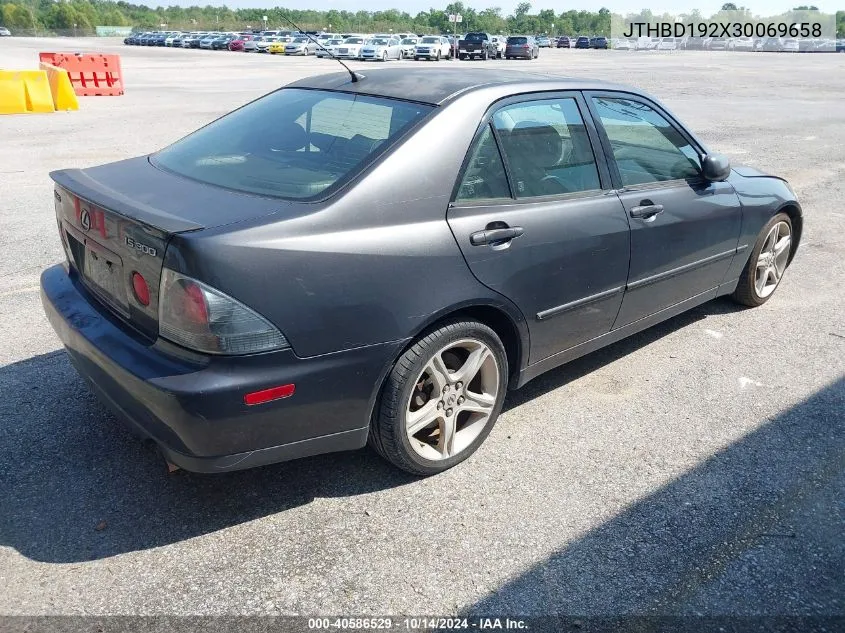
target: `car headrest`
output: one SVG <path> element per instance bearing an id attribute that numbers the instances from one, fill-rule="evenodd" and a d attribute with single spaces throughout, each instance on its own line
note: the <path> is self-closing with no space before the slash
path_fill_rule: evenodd
<path id="1" fill-rule="evenodd" d="M 545 168 L 557 165 L 561 158 L 563 145 L 562 138 L 555 128 L 549 125 L 536 123 L 531 121 L 523 121 L 516 124 L 512 130 L 507 134 L 507 143 L 510 151 L 517 154 L 521 160 L 525 160 L 536 166 Z"/>
<path id="2" fill-rule="evenodd" d="M 296 151 L 305 147 L 308 140 L 308 136 L 304 128 L 300 125 L 294 122 L 288 122 L 272 126 L 270 131 L 271 135 L 273 148 L 278 150 L 291 151 Z"/>

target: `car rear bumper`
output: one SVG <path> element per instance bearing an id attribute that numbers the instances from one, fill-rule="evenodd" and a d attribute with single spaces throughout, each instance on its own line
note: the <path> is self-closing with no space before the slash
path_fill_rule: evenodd
<path id="1" fill-rule="evenodd" d="M 210 357 L 193 354 L 160 340 L 151 344 L 118 320 L 87 293 L 75 273 L 58 264 L 41 275 L 41 298 L 47 317 L 67 350 L 69 358 L 100 399 L 141 434 L 158 444 L 168 461 L 187 470 L 209 473 L 240 469 L 322 453 L 361 448 L 366 443 L 369 421 L 379 386 L 402 342 L 385 343 L 306 359 L 297 357 L 291 350 L 241 357 Z M 285 384 L 296 384 L 293 396 L 253 406 L 244 405 L 244 394 Z"/>

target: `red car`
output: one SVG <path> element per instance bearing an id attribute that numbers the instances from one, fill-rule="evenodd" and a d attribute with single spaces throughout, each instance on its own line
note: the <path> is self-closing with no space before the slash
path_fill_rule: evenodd
<path id="1" fill-rule="evenodd" d="M 248 34 L 242 34 L 235 39 L 229 42 L 227 46 L 229 51 L 243 51 L 245 42 L 253 39 L 254 35 Z"/>

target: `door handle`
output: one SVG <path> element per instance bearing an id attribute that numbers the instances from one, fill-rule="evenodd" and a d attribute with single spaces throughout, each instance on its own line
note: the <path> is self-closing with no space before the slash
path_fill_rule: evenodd
<path id="1" fill-rule="evenodd" d="M 654 204 L 649 200 L 642 200 L 639 206 L 635 206 L 631 208 L 629 213 L 632 218 L 648 219 L 664 212 L 664 206 L 659 204 Z"/>
<path id="2" fill-rule="evenodd" d="M 490 229 L 475 232 L 470 235 L 470 244 L 477 246 L 509 241 L 522 235 L 524 231 L 523 227 L 516 226 L 514 227 L 509 227 Z"/>

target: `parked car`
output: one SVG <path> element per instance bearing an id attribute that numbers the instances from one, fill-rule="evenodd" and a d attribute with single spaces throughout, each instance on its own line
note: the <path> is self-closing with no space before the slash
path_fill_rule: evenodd
<path id="1" fill-rule="evenodd" d="M 352 36 L 344 40 L 342 44 L 334 48 L 333 51 L 335 57 L 342 59 L 358 59 L 360 56 L 360 51 L 366 41 L 364 37 L 356 36 Z"/>
<path id="2" fill-rule="evenodd" d="M 212 42 L 223 35 L 218 33 L 209 33 L 200 39 L 198 47 L 204 49 L 212 49 Z"/>
<path id="3" fill-rule="evenodd" d="M 402 59 L 402 50 L 400 40 L 395 37 L 378 37 L 368 40 L 361 50 L 361 60 L 380 61 L 385 62 L 389 60 L 398 60 Z"/>
<path id="4" fill-rule="evenodd" d="M 493 44 L 495 51 L 495 57 L 498 59 L 503 59 L 506 47 L 506 37 L 502 36 L 492 36 L 491 41 Z"/>
<path id="5" fill-rule="evenodd" d="M 544 78 L 509 72 L 463 67 L 459 69 L 389 69 L 369 71 L 354 84 L 345 73 L 304 78 L 228 114 L 154 154 L 94 167 L 53 171 L 55 212 L 66 261 L 43 271 L 40 282 L 44 311 L 77 370 L 100 398 L 160 448 L 169 463 L 193 471 L 222 472 L 320 453 L 371 446 L 391 463 L 417 475 L 438 474 L 477 451 L 497 420 L 508 388 L 519 388 L 542 373 L 725 294 L 746 306 L 759 306 L 772 298 L 799 246 L 803 223 L 801 206 L 786 181 L 716 155 L 658 101 L 632 88 L 583 79 Z M 421 291 L 420 270 L 435 282 Z M 448 131 L 449 143 L 431 143 Z"/>
<path id="6" fill-rule="evenodd" d="M 728 46 L 728 38 L 722 37 L 710 37 L 705 43 L 705 48 L 708 50 L 727 50 Z"/>
<path id="7" fill-rule="evenodd" d="M 673 37 L 663 37 L 657 46 L 657 50 L 666 51 L 670 51 L 677 50 L 677 40 Z"/>
<path id="8" fill-rule="evenodd" d="M 636 50 L 636 41 L 625 38 L 620 38 L 615 41 L 611 43 L 612 48 L 619 50 Z"/>
<path id="9" fill-rule="evenodd" d="M 511 36 L 507 38 L 505 54 L 506 59 L 517 59 L 522 58 L 531 60 L 536 59 L 539 55 L 539 47 L 533 36 Z"/>
<path id="10" fill-rule="evenodd" d="M 589 49 L 591 42 L 591 38 L 584 36 L 579 36 L 576 41 L 574 48 L 579 49 Z"/>
<path id="11" fill-rule="evenodd" d="M 4 27 L 0 27 L 0 37 L 10 37 L 12 34 L 8 28 Z"/>
<path id="12" fill-rule="evenodd" d="M 835 48 L 836 52 L 845 52 L 845 39 L 840 39 L 836 40 Z"/>
<path id="13" fill-rule="evenodd" d="M 540 35 L 542 36 L 537 37 L 537 41 L 538 47 L 543 48 L 541 47 L 551 48 L 552 45 L 551 40 L 548 36 L 544 36 Z"/>
<path id="14" fill-rule="evenodd" d="M 728 40 L 728 50 L 737 51 L 754 51 L 754 39 L 750 37 L 740 37 L 738 38 L 732 38 Z"/>
<path id="15" fill-rule="evenodd" d="M 341 44 L 343 40 L 339 38 L 332 38 L 321 41 L 321 46 L 318 47 L 315 52 L 315 56 L 319 58 L 332 57 L 331 52 L 333 48 Z"/>
<path id="16" fill-rule="evenodd" d="M 691 37 L 684 38 L 681 43 L 681 48 L 688 50 L 704 50 L 705 46 L 705 38 L 700 37 L 696 36 L 689 36 Z"/>
<path id="17" fill-rule="evenodd" d="M 182 38 L 182 48 L 199 48 L 201 40 L 206 37 L 207 33 L 192 33 Z"/>
<path id="18" fill-rule="evenodd" d="M 284 55 L 299 55 L 306 56 L 315 54 L 318 48 L 318 44 L 315 40 L 308 37 L 295 37 L 284 46 Z"/>
<path id="19" fill-rule="evenodd" d="M 228 33 L 230 34 L 223 34 L 212 40 L 211 47 L 212 50 L 227 50 L 229 43 L 238 37 L 236 34 Z"/>
<path id="20" fill-rule="evenodd" d="M 288 40 L 283 39 L 287 36 L 263 36 L 262 38 L 255 41 L 255 53 L 268 53 L 271 44 L 275 44 L 274 50 L 284 53 L 284 47 Z"/>
<path id="21" fill-rule="evenodd" d="M 237 52 L 245 50 L 245 44 L 253 39 L 255 37 L 253 35 L 245 34 L 241 34 L 230 41 L 227 46 L 228 50 Z"/>
<path id="22" fill-rule="evenodd" d="M 470 32 L 458 41 L 458 57 L 462 60 L 467 60 L 477 58 L 484 60 L 497 57 L 497 50 L 490 35 L 484 32 Z"/>
<path id="23" fill-rule="evenodd" d="M 183 35 L 181 32 L 174 32 L 169 35 L 165 40 L 164 45 L 167 47 L 173 47 L 175 41 Z"/>
<path id="24" fill-rule="evenodd" d="M 590 48 L 597 49 L 608 49 L 609 47 L 607 38 L 603 36 L 597 36 L 592 38 L 590 42 Z"/>
<path id="25" fill-rule="evenodd" d="M 783 40 L 783 52 L 799 52 L 799 45 L 798 40 L 791 38 Z"/>
<path id="26" fill-rule="evenodd" d="M 415 49 L 418 42 L 418 38 L 414 37 L 405 37 L 400 42 L 400 46 L 402 59 L 413 58 L 415 53 Z"/>
<path id="27" fill-rule="evenodd" d="M 448 59 L 452 58 L 453 50 L 447 36 L 424 36 L 419 41 L 415 49 L 414 55 L 414 59 L 418 61 L 424 59 L 438 61 L 442 58 Z"/>
<path id="28" fill-rule="evenodd" d="M 264 37 L 259 35 L 245 42 L 243 46 L 243 50 L 248 53 L 253 52 L 258 53 L 258 44 L 265 39 Z"/>
<path id="29" fill-rule="evenodd" d="M 566 36 L 563 36 L 558 38 L 556 45 L 557 48 L 571 48 L 571 42 L 570 38 Z"/>
<path id="30" fill-rule="evenodd" d="M 784 50 L 783 41 L 780 37 L 771 37 L 764 40 L 759 50 L 765 52 L 781 52 Z"/>

